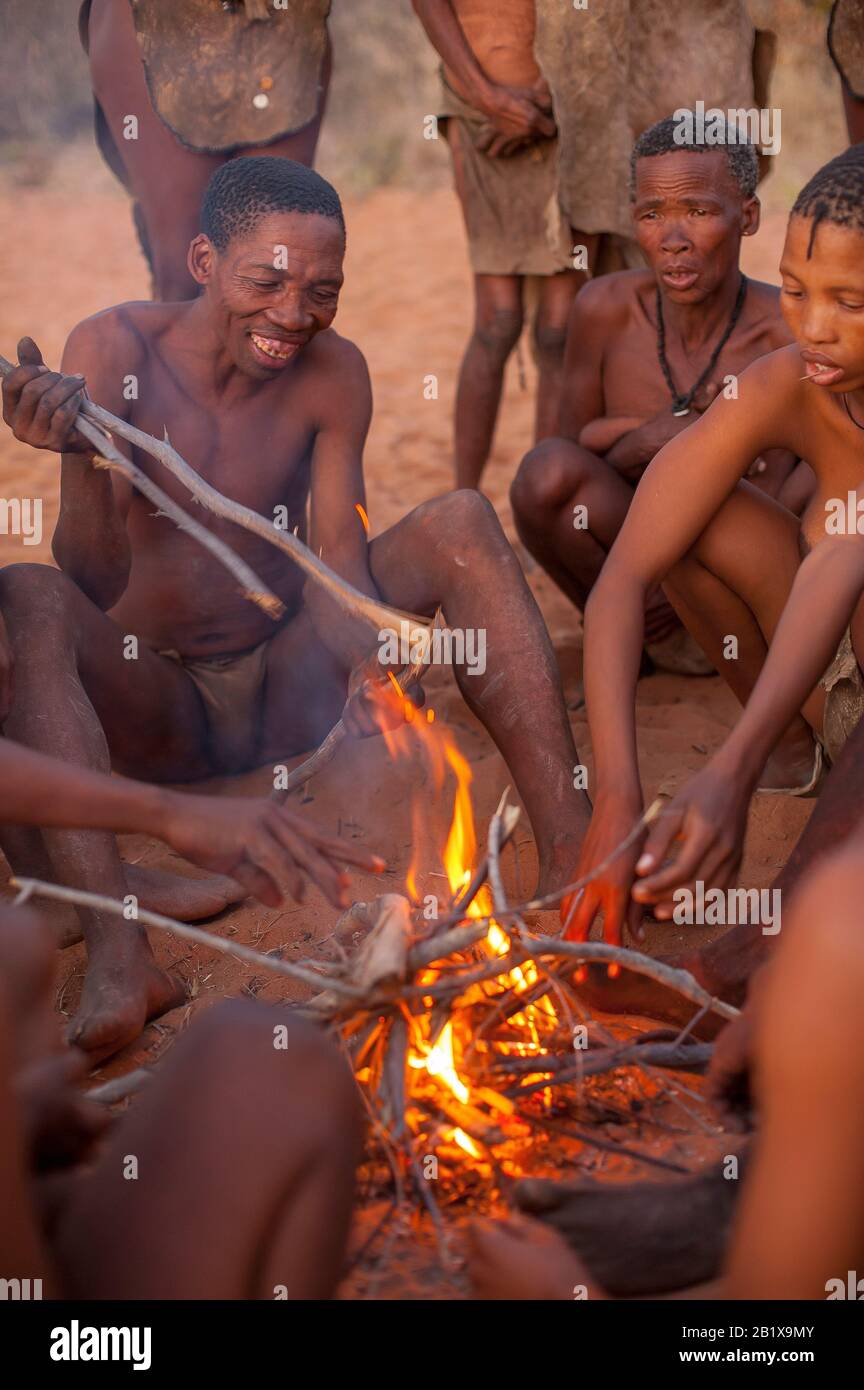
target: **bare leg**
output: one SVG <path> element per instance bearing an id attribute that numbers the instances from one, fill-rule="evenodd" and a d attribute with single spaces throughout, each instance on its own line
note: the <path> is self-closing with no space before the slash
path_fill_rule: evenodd
<path id="1" fill-rule="evenodd" d="M 185 148 L 156 113 L 151 103 L 135 34 L 132 12 L 127 0 L 94 0 L 90 21 L 90 61 L 93 90 L 101 106 L 125 166 L 133 195 L 139 205 L 152 258 L 155 299 L 168 301 L 194 298 L 200 290 L 185 265 L 189 244 L 199 230 L 200 203 L 210 176 L 230 155 L 195 152 Z M 263 153 L 294 159 L 312 165 L 323 113 L 330 70 L 329 50 L 323 75 L 324 89 L 320 108 L 314 120 L 298 132 L 262 149 L 244 149 L 238 153 L 253 155 Z M 138 121 L 137 140 L 124 139 L 124 121 L 131 113 Z"/>
<path id="2" fill-rule="evenodd" d="M 205 775 L 204 720 L 196 690 L 180 668 L 142 647 L 138 661 L 123 660 L 123 633 L 59 571 L 36 565 L 14 565 L 0 573 L 0 596 L 15 661 L 15 698 L 4 732 L 22 743 L 64 760 L 106 771 L 110 770 L 109 743 L 122 770 L 167 780 L 185 765 L 192 775 Z M 156 967 L 144 932 L 133 923 L 82 910 L 81 919 L 88 950 L 88 972 L 72 1037 L 83 1049 L 102 1052 L 119 1048 L 139 1033 L 147 1017 L 172 1006 L 182 995 L 177 983 Z M 56 879 L 69 885 L 123 899 L 130 890 L 113 836 L 102 832 L 45 831 L 42 841 Z"/>
<path id="3" fill-rule="evenodd" d="M 478 488 L 490 452 L 499 408 L 506 363 L 521 334 L 523 321 L 522 295 L 523 281 L 519 276 L 475 275 L 475 324 L 460 369 L 455 411 L 456 488 Z"/>
<path id="4" fill-rule="evenodd" d="M 449 627 L 486 634 L 486 670 L 480 675 L 456 664 L 454 673 L 466 702 L 490 733 L 511 772 L 532 823 L 540 862 L 540 885 L 546 892 L 567 882 L 591 811 L 585 794 L 574 789 L 573 769 L 578 760 L 568 721 L 552 646 L 543 620 L 490 503 L 474 492 L 461 490 L 424 504 L 371 543 L 370 556 L 373 577 L 385 601 L 410 611 L 431 614 L 440 603 Z"/>
<path id="5" fill-rule="evenodd" d="M 542 278 L 540 282 L 539 301 L 533 326 L 533 343 L 539 374 L 535 419 L 535 442 L 554 436 L 557 430 L 561 395 L 563 387 L 563 370 L 568 321 L 573 302 L 586 277 L 585 272 L 572 270 Z M 590 240 L 596 242 L 597 237 L 587 238 L 582 233 L 574 233 L 574 244 L 584 244 Z"/>
<path id="6" fill-rule="evenodd" d="M 441 604 L 449 627 L 485 636 L 487 669 L 472 674 L 468 665 L 454 664 L 454 674 L 467 704 L 487 729 L 505 759 L 532 823 L 540 862 L 540 885 L 549 890 L 567 882 L 591 812 L 586 796 L 572 786 L 578 755 L 572 739 L 551 644 L 543 620 L 490 503 L 474 491 L 463 490 L 426 502 L 370 544 L 370 570 L 383 600 L 397 607 L 430 617 Z M 322 738 L 339 716 L 346 695 L 347 675 L 325 649 L 303 613 L 272 642 L 268 660 L 267 698 L 262 724 L 261 762 L 286 757 Z"/>
<path id="7" fill-rule="evenodd" d="M 56 1233 L 56 1256 L 69 1297 L 103 1299 L 318 1299 L 332 1296 L 341 1272 L 353 1198 L 355 1168 L 360 1156 L 361 1122 L 355 1084 L 344 1061 L 320 1032 L 284 1011 L 244 1000 L 215 1005 L 179 1039 L 156 1079 L 117 1126 L 95 1166 L 72 1194 Z M 126 1179 L 130 1155 L 137 1160 L 137 1180 Z"/>
<path id="8" fill-rule="evenodd" d="M 739 485 L 685 559 L 668 574 L 663 588 L 679 615 L 743 705 L 747 701 L 759 675 L 800 563 L 798 519 L 746 482 Z M 769 760 L 762 785 L 783 787 L 806 783 L 813 771 L 813 742 L 811 728 L 821 729 L 823 699 L 818 691 L 810 697 Z"/>
<path id="9" fill-rule="evenodd" d="M 517 530 L 524 544 L 559 587 L 581 612 L 623 522 L 633 498 L 633 489 L 605 461 L 571 441 L 558 437 L 544 440 L 525 456 L 509 491 Z M 574 527 L 574 506 L 584 505 L 587 512 L 587 528 Z"/>

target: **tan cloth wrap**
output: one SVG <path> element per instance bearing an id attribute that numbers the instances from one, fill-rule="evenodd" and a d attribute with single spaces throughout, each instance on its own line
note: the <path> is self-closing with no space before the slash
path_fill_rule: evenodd
<path id="1" fill-rule="evenodd" d="M 236 772 L 254 767 L 266 677 L 267 641 L 244 653 L 203 659 L 182 657 L 176 650 L 164 650 L 158 654 L 177 662 L 189 676 L 201 696 L 205 713 L 210 754 L 214 764 L 222 772 Z"/>
<path id="2" fill-rule="evenodd" d="M 820 682 L 826 694 L 823 726 L 822 743 L 831 762 L 835 762 L 845 743 L 864 714 L 864 679 L 852 646 L 850 629 L 847 629 L 838 648 L 837 654 Z"/>
<path id="3" fill-rule="evenodd" d="M 440 116 L 458 121 L 465 138 L 460 140 L 464 169 L 463 207 L 473 269 L 479 273 L 551 274 L 572 266 L 572 230 L 603 235 L 594 273 L 644 264 L 632 236 L 629 190 L 629 161 L 634 140 L 648 125 L 702 99 L 706 107 L 749 108 L 755 105 L 753 67 L 756 32 L 745 0 L 691 0 L 671 6 L 667 0 L 608 0 L 576 10 L 571 0 L 536 0 L 535 57 L 552 93 L 558 136 L 507 158 L 493 159 L 477 150 L 473 142 L 487 121 L 444 82 Z M 761 62 L 764 89 L 771 63 Z M 761 89 L 759 105 L 768 98 Z"/>

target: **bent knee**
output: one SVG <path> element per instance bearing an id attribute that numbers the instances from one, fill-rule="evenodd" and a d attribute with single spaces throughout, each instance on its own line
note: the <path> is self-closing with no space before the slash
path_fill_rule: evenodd
<path id="1" fill-rule="evenodd" d="M 489 499 L 474 489 L 456 489 L 422 504 L 417 508 L 415 514 L 422 525 L 449 540 L 460 541 L 480 538 L 493 535 L 504 538 L 495 510 Z"/>
<path id="2" fill-rule="evenodd" d="M 16 563 L 0 569 L 0 606 L 13 636 L 17 623 L 23 620 L 28 622 L 32 636 L 45 631 L 45 625 L 61 619 L 65 625 L 72 601 L 74 586 L 63 572 L 46 564 Z"/>
<path id="3" fill-rule="evenodd" d="M 563 361 L 567 337 L 567 325 L 544 322 L 537 320 L 534 325 L 532 336 L 537 357 L 542 361 Z"/>
<path id="4" fill-rule="evenodd" d="M 530 524 L 545 523 L 561 507 L 575 499 L 580 489 L 591 475 L 590 456 L 572 441 L 560 438 L 549 438 L 536 445 L 524 458 L 511 485 L 510 498 L 514 512 L 519 519 Z"/>
<path id="5" fill-rule="evenodd" d="M 523 325 L 523 314 L 521 309 L 514 307 L 485 310 L 478 313 L 474 331 L 475 339 L 488 355 L 498 361 L 506 361 L 519 339 Z"/>

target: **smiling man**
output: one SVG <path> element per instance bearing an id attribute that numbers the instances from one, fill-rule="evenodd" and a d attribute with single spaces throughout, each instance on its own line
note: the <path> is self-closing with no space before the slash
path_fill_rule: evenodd
<path id="1" fill-rule="evenodd" d="M 92 449 L 73 427 L 85 376 L 92 398 L 153 435 L 166 430 L 179 451 L 215 488 L 307 537 L 306 504 L 311 512 L 310 546 L 346 581 L 404 610 L 431 616 L 441 605 L 450 629 L 485 633 L 485 670 L 453 664 L 466 702 L 495 739 L 522 796 L 536 835 L 541 883 L 549 889 L 566 883 L 587 818 L 587 800 L 571 784 L 576 757 L 547 630 L 491 506 L 475 492 L 452 493 L 424 504 L 369 544 L 358 510 L 365 502 L 362 457 L 372 406 L 368 373 L 361 352 L 332 329 L 342 283 L 346 231 L 336 190 L 307 167 L 277 157 L 230 160 L 213 175 L 203 202 L 201 228 L 189 247 L 189 269 L 203 291 L 193 302 L 119 305 L 81 323 L 67 340 L 62 375 L 48 372 L 30 339 L 18 346 L 21 366 L 4 381 L 4 417 L 19 440 L 63 454 L 61 510 L 53 547 L 60 569 L 19 564 L 0 572 L 0 596 L 13 662 L 7 734 L 22 743 L 79 764 L 145 774 L 150 781 L 183 781 L 280 762 L 317 744 L 344 713 L 350 733 L 370 733 L 396 713 L 367 627 L 357 629 L 281 550 L 205 512 L 198 519 L 226 538 L 283 601 L 287 613 L 278 627 L 240 595 L 221 567 L 139 495 L 92 465 Z M 90 963 L 74 1037 L 89 1050 L 120 1046 L 173 997 L 169 980 L 156 969 L 143 932 L 88 912 L 81 915 Z M 113 837 L 92 832 L 22 832 L 4 846 L 17 871 L 124 898 L 128 884 Z M 158 482 L 182 503 L 189 499 L 177 481 L 160 473 Z M 163 889 L 162 910 L 172 914 L 170 884 Z M 137 466 L 152 473 L 153 460 L 136 454 Z"/>
<path id="2" fill-rule="evenodd" d="M 731 395 L 737 375 L 759 356 L 789 342 L 775 287 L 745 278 L 738 265 L 741 239 L 759 230 L 758 153 L 729 128 L 726 144 L 682 144 L 683 124 L 671 116 L 646 130 L 633 147 L 631 187 L 635 234 L 650 268 L 600 276 L 579 293 L 570 316 L 559 437 L 542 442 L 525 457 L 510 493 L 521 540 L 570 599 L 582 610 L 632 502 L 636 485 L 656 453 L 691 424 L 722 390 Z M 646 634 L 649 653 L 663 666 L 680 670 L 708 671 L 702 655 L 681 642 L 681 628 L 659 591 L 647 597 Z M 776 494 L 789 474 L 794 460 L 787 451 L 769 450 L 749 462 L 754 483 Z"/>

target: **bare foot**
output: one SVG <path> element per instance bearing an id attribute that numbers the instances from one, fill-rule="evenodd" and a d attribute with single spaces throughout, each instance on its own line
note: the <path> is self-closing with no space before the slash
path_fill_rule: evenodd
<path id="1" fill-rule="evenodd" d="M 540 858 L 538 882 L 535 896 L 540 896 L 557 891 L 575 880 L 579 851 L 590 821 L 590 805 L 585 798 L 585 813 L 580 823 L 573 832 L 557 837 L 553 844 Z"/>
<path id="2" fill-rule="evenodd" d="M 137 897 L 141 907 L 186 922 L 193 922 L 217 915 L 228 906 L 244 899 L 249 894 L 236 882 L 227 876 L 213 875 L 200 878 L 187 877 L 158 868 L 124 863 L 123 867 L 129 891 Z"/>
<path id="3" fill-rule="evenodd" d="M 816 746 L 812 735 L 808 734 L 794 740 L 787 739 L 777 747 L 767 761 L 759 781 L 759 789 L 772 790 L 799 789 L 807 787 L 813 779 L 816 763 Z"/>
<path id="4" fill-rule="evenodd" d="M 740 1183 L 725 1179 L 720 1168 L 707 1173 L 670 1182 L 650 1182 L 629 1185 L 589 1183 L 569 1184 L 533 1179 L 518 1183 L 514 1198 L 523 1212 L 554 1227 L 585 1262 L 602 1287 L 618 1297 L 643 1296 L 687 1287 L 711 1279 L 720 1268 Z"/>
<path id="5" fill-rule="evenodd" d="M 192 878 L 157 868 L 123 863 L 128 893 L 136 896 L 140 907 L 185 922 L 195 922 L 215 916 L 247 896 L 246 890 L 229 877 L 220 875 Z M 51 926 L 59 950 L 82 941 L 82 932 L 77 911 L 71 904 L 40 900 L 40 913 Z"/>
<path id="6" fill-rule="evenodd" d="M 90 948 L 87 971 L 78 1010 L 69 1027 L 67 1039 L 92 1056 L 96 1062 L 118 1051 L 139 1036 L 147 1022 L 183 1002 L 186 997 L 186 987 L 178 977 L 169 975 L 157 967 L 145 935 L 128 927 L 120 927 Z"/>

